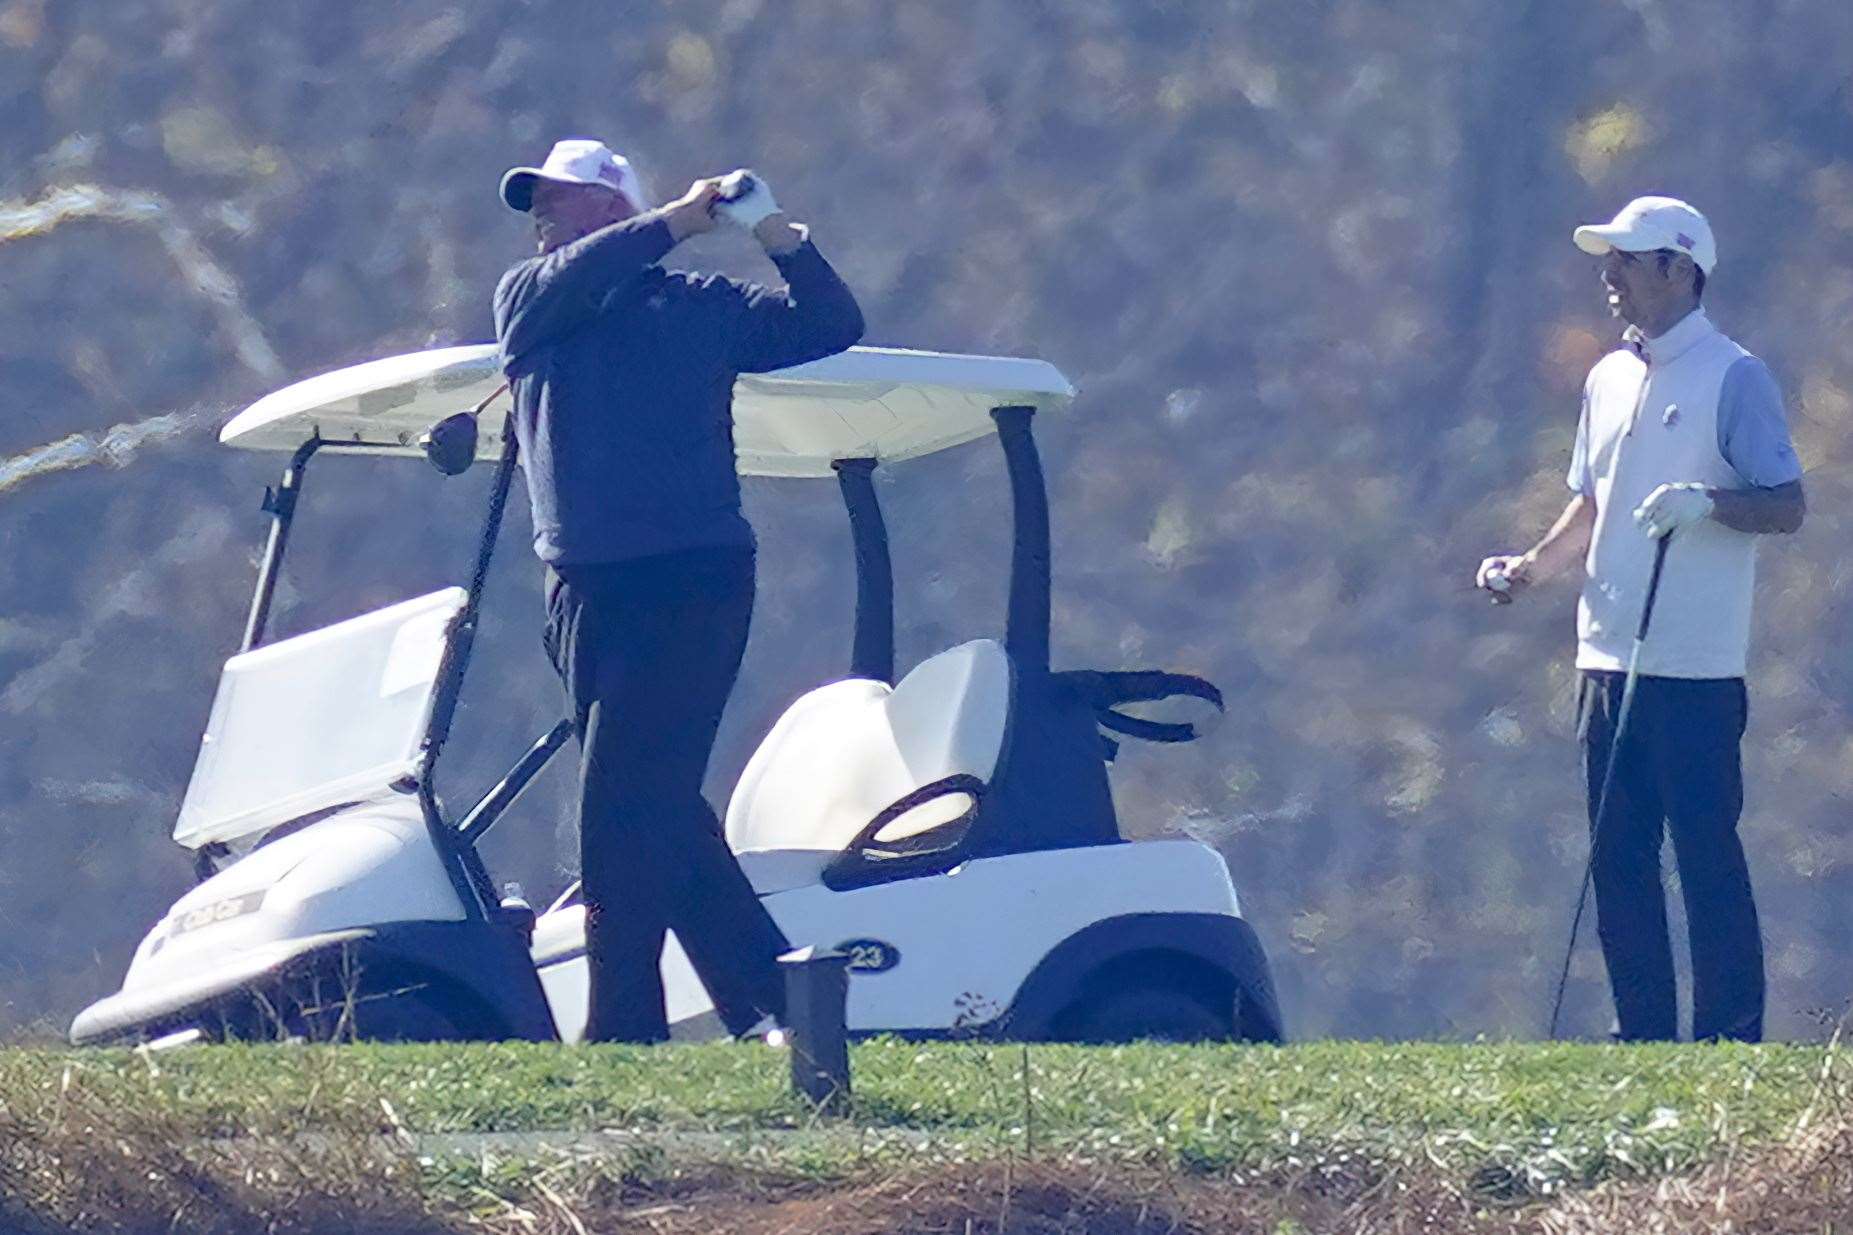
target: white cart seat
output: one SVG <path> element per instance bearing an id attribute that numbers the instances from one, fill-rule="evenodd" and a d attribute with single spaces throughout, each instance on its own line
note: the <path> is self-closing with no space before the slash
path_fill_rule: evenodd
<path id="1" fill-rule="evenodd" d="M 1001 644 L 981 639 L 952 648 L 921 663 L 895 686 L 867 679 L 846 679 L 808 692 L 790 706 L 758 748 L 739 779 L 726 814 L 726 837 L 756 889 L 764 894 L 819 882 L 824 867 L 886 809 L 922 788 L 958 776 L 988 784 L 998 762 L 1011 695 L 1011 667 Z M 883 837 L 923 832 L 958 817 L 972 804 L 969 794 L 955 793 L 923 804 L 884 827 Z"/>

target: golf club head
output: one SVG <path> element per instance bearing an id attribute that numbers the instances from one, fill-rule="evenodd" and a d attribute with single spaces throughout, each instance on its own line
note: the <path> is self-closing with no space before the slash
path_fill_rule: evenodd
<path id="1" fill-rule="evenodd" d="M 451 476 L 459 475 L 468 469 L 475 459 L 478 436 L 477 415 L 467 411 L 448 416 L 433 425 L 417 439 L 429 462 L 443 474 Z"/>

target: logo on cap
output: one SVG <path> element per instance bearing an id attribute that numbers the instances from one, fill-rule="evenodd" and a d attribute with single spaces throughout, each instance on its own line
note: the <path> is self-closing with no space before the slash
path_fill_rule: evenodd
<path id="1" fill-rule="evenodd" d="M 1681 248 L 1690 249 L 1695 245 L 1693 239 L 1683 232 L 1676 234 L 1675 241 Z"/>

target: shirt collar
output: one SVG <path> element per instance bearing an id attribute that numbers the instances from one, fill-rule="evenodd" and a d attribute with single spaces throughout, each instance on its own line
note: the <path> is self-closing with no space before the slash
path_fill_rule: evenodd
<path id="1" fill-rule="evenodd" d="M 1664 365 L 1676 359 L 1716 330 L 1702 308 L 1697 308 L 1662 334 L 1652 338 L 1645 336 L 1638 326 L 1630 325 L 1623 333 L 1624 341 L 1631 344 L 1644 361 L 1654 365 Z"/>

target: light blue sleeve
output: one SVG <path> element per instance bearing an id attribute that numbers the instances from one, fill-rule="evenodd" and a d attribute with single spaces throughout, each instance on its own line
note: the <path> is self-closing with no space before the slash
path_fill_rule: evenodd
<path id="1" fill-rule="evenodd" d="M 1577 431 L 1566 481 L 1568 488 L 1574 493 L 1590 497 L 1594 492 L 1593 478 L 1589 475 L 1589 396 L 1587 382 L 1584 389 Z"/>
<path id="2" fill-rule="evenodd" d="M 1799 480 L 1803 470 L 1790 440 L 1779 385 L 1761 358 L 1746 355 L 1728 369 L 1722 383 L 1717 419 L 1718 450 L 1747 483 L 1758 488 L 1772 488 Z"/>

